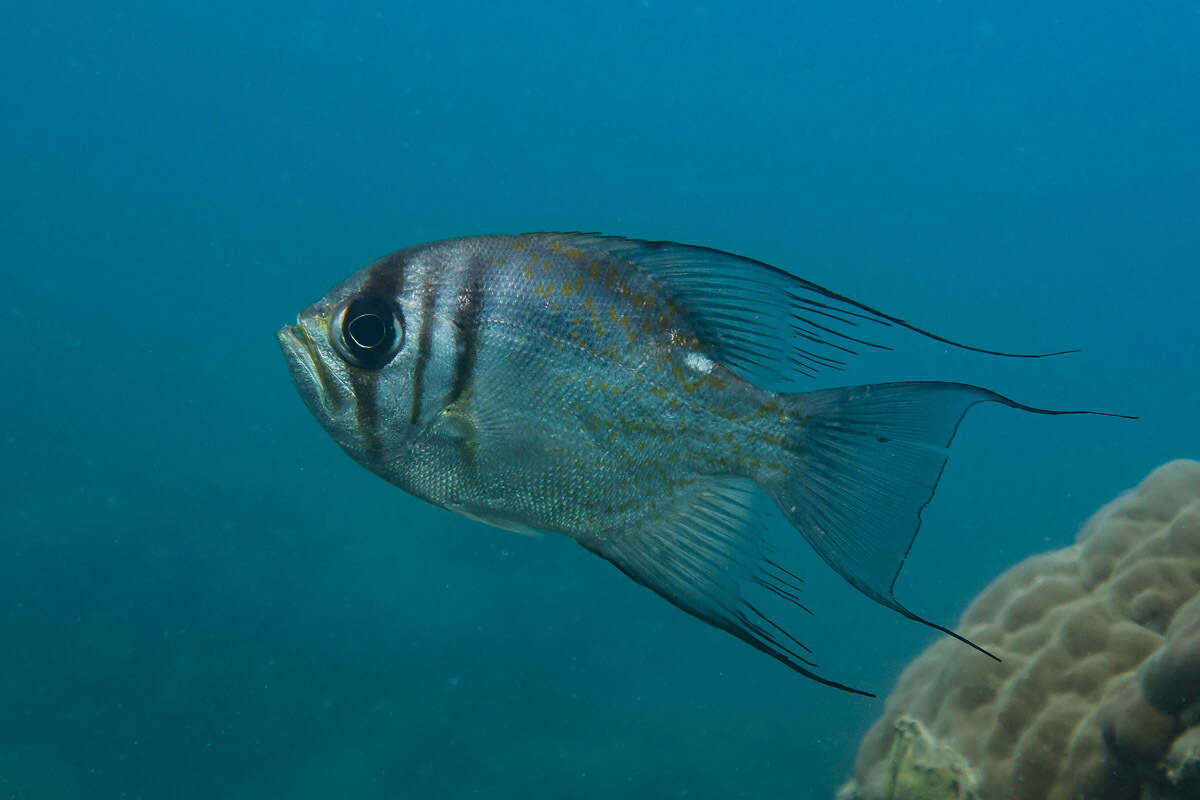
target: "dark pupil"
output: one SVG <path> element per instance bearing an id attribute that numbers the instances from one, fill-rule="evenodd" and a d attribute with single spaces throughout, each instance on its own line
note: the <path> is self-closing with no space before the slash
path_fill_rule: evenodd
<path id="1" fill-rule="evenodd" d="M 376 314 L 372 312 L 362 313 L 350 320 L 347 326 L 347 332 L 355 344 L 365 349 L 374 349 L 384 344 L 387 334 L 387 327 L 383 320 Z"/>
<path id="2" fill-rule="evenodd" d="M 403 323 L 398 311 L 392 303 L 375 295 L 365 295 L 357 298 L 348 305 L 342 318 L 341 337 L 345 350 L 344 355 L 355 366 L 366 369 L 380 369 L 390 362 L 398 350 L 403 340 Z"/>

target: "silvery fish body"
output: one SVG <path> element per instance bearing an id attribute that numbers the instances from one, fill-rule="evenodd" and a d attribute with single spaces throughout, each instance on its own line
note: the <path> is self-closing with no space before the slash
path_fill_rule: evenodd
<path id="1" fill-rule="evenodd" d="M 761 519 L 767 497 L 830 565 L 864 594 L 917 620 L 893 596 L 893 586 L 945 462 L 945 451 L 966 409 L 985 400 L 1027 409 L 986 389 L 954 383 L 911 382 L 782 394 L 773 387 L 840 367 L 860 349 L 883 346 L 867 337 L 891 329 L 933 335 L 768 265 L 707 248 L 579 234 L 464 237 L 401 250 L 370 265 L 333 290 L 278 333 L 296 384 L 311 412 L 352 458 L 390 482 L 431 503 L 507 529 L 564 532 L 685 610 L 823 683 L 858 692 L 814 673 L 806 647 L 763 609 L 766 599 L 799 605 L 800 579 L 772 557 L 776 549 Z"/>

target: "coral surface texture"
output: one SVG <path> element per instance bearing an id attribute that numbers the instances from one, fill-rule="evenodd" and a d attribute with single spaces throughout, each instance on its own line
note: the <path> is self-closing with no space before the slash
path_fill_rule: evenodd
<path id="1" fill-rule="evenodd" d="M 996 578 L 969 606 L 957 630 L 1003 659 L 997 663 L 949 638 L 937 642 L 905 668 L 879 719 L 861 742 L 853 779 L 839 793 L 839 800 L 899 800 L 903 798 L 994 800 L 1162 800 L 1200 797 L 1200 462 L 1174 461 L 1155 470 L 1138 487 L 1103 507 L 1085 524 L 1073 546 L 1029 558 Z"/>

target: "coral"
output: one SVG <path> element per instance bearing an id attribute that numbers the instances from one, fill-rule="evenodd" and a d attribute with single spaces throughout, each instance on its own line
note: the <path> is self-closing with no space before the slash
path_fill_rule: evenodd
<path id="1" fill-rule="evenodd" d="M 1174 461 L 1155 470 L 1137 488 L 1106 505 L 1086 523 L 1073 546 L 1027 559 L 998 577 L 970 604 L 957 629 L 1003 659 L 997 663 L 952 640 L 940 640 L 905 668 L 879 719 L 862 740 L 853 780 L 838 793 L 839 800 L 877 800 L 914 797 L 1004 800 L 1165 800 L 1200 797 L 1200 462 Z M 912 786 L 919 777 L 932 787 L 927 794 L 906 794 L 900 776 Z"/>
<path id="2" fill-rule="evenodd" d="M 838 800 L 854 800 L 859 797 L 884 798 L 891 800 L 979 800 L 975 791 L 977 779 L 964 758 L 952 748 L 935 740 L 920 721 L 907 717 L 902 717 L 894 722 L 890 748 L 884 759 L 873 764 L 864 777 L 862 790 L 850 784 L 839 791 Z"/>

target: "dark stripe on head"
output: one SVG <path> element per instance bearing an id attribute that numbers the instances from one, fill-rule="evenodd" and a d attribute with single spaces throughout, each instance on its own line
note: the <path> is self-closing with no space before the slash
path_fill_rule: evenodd
<path id="1" fill-rule="evenodd" d="M 373 463 L 378 459 L 382 451 L 379 435 L 378 380 L 380 374 L 379 370 L 366 370 L 351 365 L 346 368 L 353 388 L 355 397 L 355 416 L 358 429 L 365 441 L 366 455 L 369 462 Z"/>
<path id="2" fill-rule="evenodd" d="M 394 299 L 400 296 L 405 286 L 406 269 L 412 250 L 411 248 L 392 253 L 376 261 L 367 267 L 367 277 L 360 292 L 375 294 Z"/>
<path id="3" fill-rule="evenodd" d="M 454 320 L 456 343 L 456 356 L 450 394 L 448 402 L 453 403 L 466 394 L 471 387 L 478 348 L 483 297 L 483 283 L 485 263 L 481 256 L 475 255 L 469 262 L 464 283 L 459 292 L 457 307 Z"/>
<path id="4" fill-rule="evenodd" d="M 423 288 L 421 326 L 418 338 L 416 360 L 412 384 L 412 395 L 410 424 L 415 425 L 420 418 L 425 372 L 432 352 L 432 338 L 437 296 L 437 285 L 434 278 L 435 270 L 431 270 Z"/>
<path id="5" fill-rule="evenodd" d="M 355 413 L 357 426 L 365 441 L 367 460 L 375 462 L 383 452 L 380 437 L 380 419 L 378 399 L 379 370 L 365 370 L 350 366 L 348 372 L 356 396 Z M 410 259 L 411 249 L 395 251 L 366 267 L 367 275 L 359 294 L 363 295 L 372 294 L 393 301 L 403 293 L 407 263 Z"/>

